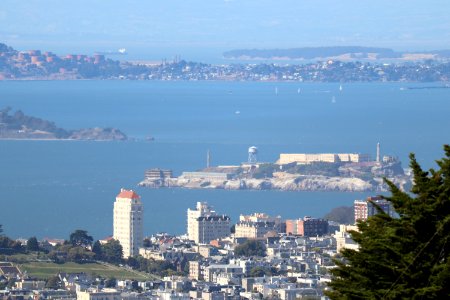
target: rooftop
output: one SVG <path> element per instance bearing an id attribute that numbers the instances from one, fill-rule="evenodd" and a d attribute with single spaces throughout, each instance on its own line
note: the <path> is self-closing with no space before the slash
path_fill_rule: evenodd
<path id="1" fill-rule="evenodd" d="M 134 199 L 140 199 L 140 197 L 137 193 L 132 190 L 127 190 L 122 188 L 120 193 L 117 196 L 117 198 Z"/>

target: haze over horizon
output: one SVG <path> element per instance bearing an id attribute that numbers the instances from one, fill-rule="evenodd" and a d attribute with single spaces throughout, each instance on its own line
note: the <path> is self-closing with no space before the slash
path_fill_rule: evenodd
<path id="1" fill-rule="evenodd" d="M 188 59 L 204 61 L 219 59 L 224 51 L 240 48 L 256 48 L 260 49 L 329 46 L 367 46 L 391 48 L 398 51 L 413 51 L 450 49 L 450 14 L 450 2 L 434 0 L 425 2 L 416 0 L 405 2 L 383 0 L 371 2 L 352 0 L 335 1 L 331 0 L 306 1 L 286 0 L 282 2 L 270 0 L 239 0 L 185 1 L 177 0 L 163 2 L 80 0 L 76 1 L 34 0 L 23 2 L 3 0 L 0 9 L 0 41 L 20 50 L 39 49 L 53 51 L 59 54 L 72 53 L 89 53 L 127 48 L 131 59 L 141 58 L 158 60 L 163 57 L 169 58 L 177 54 Z"/>

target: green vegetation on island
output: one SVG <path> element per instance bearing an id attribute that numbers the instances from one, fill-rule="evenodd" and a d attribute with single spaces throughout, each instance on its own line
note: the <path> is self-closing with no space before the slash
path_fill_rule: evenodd
<path id="1" fill-rule="evenodd" d="M 75 130 L 67 130 L 56 126 L 54 122 L 31 116 L 26 115 L 20 110 L 10 114 L 11 108 L 8 107 L 0 110 L 0 139 L 57 139 L 80 140 L 127 140 L 127 136 L 119 130 L 114 128 L 91 128 Z"/>

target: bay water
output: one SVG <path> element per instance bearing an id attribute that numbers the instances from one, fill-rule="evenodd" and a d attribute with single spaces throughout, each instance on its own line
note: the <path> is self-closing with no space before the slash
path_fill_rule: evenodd
<path id="1" fill-rule="evenodd" d="M 141 195 L 145 210 L 144 232 L 148 235 L 162 231 L 179 234 L 186 232 L 186 210 L 198 201 L 208 201 L 218 212 L 230 215 L 233 222 L 243 213 L 264 212 L 286 218 L 298 218 L 306 215 L 321 217 L 336 206 L 351 205 L 355 199 L 367 197 L 371 193 L 248 191 L 157 189 L 140 188 L 135 185 L 143 178 L 145 169 L 156 167 L 172 169 L 177 176 L 183 171 L 200 169 L 206 166 L 206 152 L 210 149 L 212 165 L 231 165 L 247 161 L 247 147 L 255 146 L 259 148 L 258 161 L 274 162 L 280 153 L 357 152 L 375 156 L 376 143 L 380 141 L 382 154 L 398 155 L 406 168 L 409 153 L 413 151 L 424 168 L 435 167 L 434 160 L 443 156 L 442 145 L 450 142 L 450 89 L 405 89 L 409 87 L 437 86 L 441 84 L 369 83 L 344 84 L 341 92 L 337 83 L 207 82 L 100 81 L 0 81 L 0 108 L 8 106 L 23 110 L 26 114 L 53 121 L 60 127 L 71 129 L 91 127 L 116 127 L 137 140 L 123 142 L 0 140 L 0 221 L 6 234 L 13 237 L 48 237 L 65 238 L 76 229 L 85 229 L 97 239 L 112 234 L 112 210 L 115 197 L 122 188 L 135 189 Z M 144 141 L 147 136 L 154 137 L 155 141 Z"/>

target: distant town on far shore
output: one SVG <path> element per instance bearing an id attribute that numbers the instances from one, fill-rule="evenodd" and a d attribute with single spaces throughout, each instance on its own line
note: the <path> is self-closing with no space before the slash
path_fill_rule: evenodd
<path id="1" fill-rule="evenodd" d="M 108 58 L 108 53 L 98 53 L 91 56 L 80 54 L 59 55 L 39 50 L 20 51 L 0 42 L 0 80 L 57 80 L 102 79 L 159 80 L 206 80 L 239 81 L 336 82 L 446 82 L 450 80 L 450 64 L 447 50 L 422 53 L 400 53 L 384 48 L 349 47 L 324 47 L 314 48 L 314 52 L 323 54 L 312 57 L 308 48 L 280 50 L 238 50 L 226 52 L 224 56 L 229 58 L 272 59 L 289 58 L 295 61 L 271 63 L 236 63 L 219 65 L 185 61 L 178 56 L 172 61 L 163 60 L 159 62 L 143 62 L 121 61 Z M 296 60 L 306 60 L 300 65 Z M 308 59 L 317 61 L 307 63 Z M 442 85 L 443 89 L 449 85 Z"/>

